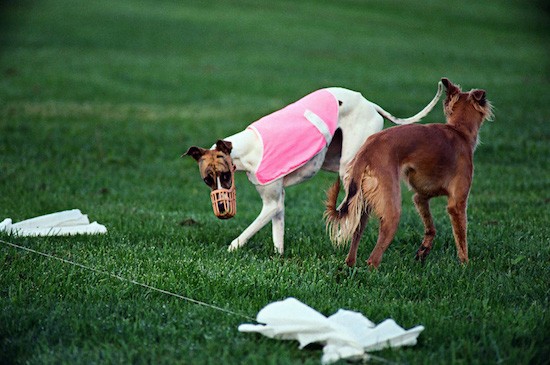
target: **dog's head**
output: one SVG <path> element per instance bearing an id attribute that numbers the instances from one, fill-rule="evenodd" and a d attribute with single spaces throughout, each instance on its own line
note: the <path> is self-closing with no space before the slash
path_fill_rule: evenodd
<path id="1" fill-rule="evenodd" d="M 205 184 L 210 187 L 214 212 L 218 218 L 224 219 L 233 217 L 236 212 L 234 177 L 235 167 L 230 155 L 232 148 L 232 143 L 228 141 L 218 140 L 214 149 L 205 149 L 195 146 L 190 147 L 183 156 L 191 156 L 198 162 L 199 170 L 202 179 Z M 232 201 L 223 201 L 231 198 L 228 197 L 232 197 Z"/>
<path id="2" fill-rule="evenodd" d="M 453 84 L 448 78 L 442 78 L 441 81 L 446 89 L 446 97 L 443 103 L 445 116 L 450 123 L 461 121 L 477 121 L 479 126 L 484 120 L 492 119 L 493 115 L 491 103 L 486 98 L 486 90 L 474 89 L 468 92 L 462 92 L 460 86 Z"/>

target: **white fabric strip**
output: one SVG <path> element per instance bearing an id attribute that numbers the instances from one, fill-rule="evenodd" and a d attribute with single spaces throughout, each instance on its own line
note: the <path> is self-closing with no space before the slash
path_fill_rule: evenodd
<path id="1" fill-rule="evenodd" d="M 417 342 L 417 338 L 424 329 L 422 325 L 406 330 L 400 326 L 392 319 L 388 319 L 377 325 L 360 313 L 352 311 L 341 309 L 328 318 L 295 298 L 290 297 L 282 301 L 270 303 L 258 312 L 256 319 L 259 324 L 242 324 L 237 328 L 241 332 L 256 332 L 271 338 L 287 340 L 297 340 L 300 344 L 300 350 L 312 343 L 320 343 L 324 345 L 321 364 L 331 364 L 341 359 L 364 360 L 372 356 L 367 352 L 376 351 L 389 347 L 414 346 Z"/>
<path id="2" fill-rule="evenodd" d="M 12 219 L 8 218 L 0 222 L 0 231 L 19 236 L 61 236 L 81 234 L 102 234 L 107 233 L 106 227 L 96 222 L 90 223 L 87 215 L 81 213 L 80 209 L 75 209 L 53 213 L 29 219 L 16 223 L 12 223 Z"/>
<path id="3" fill-rule="evenodd" d="M 106 227 L 96 222 L 87 224 L 71 226 L 40 227 L 17 228 L 15 225 L 11 227 L 11 234 L 18 236 L 34 237 L 41 236 L 68 236 L 82 234 L 103 234 L 107 233 Z"/>
<path id="4" fill-rule="evenodd" d="M 315 126 L 324 137 L 327 145 L 331 142 L 332 138 L 332 136 L 324 120 L 310 110 L 306 110 L 304 113 L 304 117 Z"/>
<path id="5" fill-rule="evenodd" d="M 60 212 L 45 215 L 32 218 L 13 224 L 13 228 L 21 229 L 41 227 L 71 226 L 73 225 L 88 224 L 90 223 L 88 219 L 87 215 L 83 215 L 79 209 L 73 209 Z"/>

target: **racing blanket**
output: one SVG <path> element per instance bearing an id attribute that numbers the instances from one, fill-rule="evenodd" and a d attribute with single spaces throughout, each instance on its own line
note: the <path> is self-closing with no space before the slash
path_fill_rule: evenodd
<path id="1" fill-rule="evenodd" d="M 253 174 L 259 184 L 264 185 L 288 174 L 302 166 L 329 144 L 336 130 L 338 121 L 338 100 L 326 89 L 321 89 L 310 94 L 280 110 L 266 116 L 251 124 L 248 128 L 252 129 L 258 136 L 263 146 L 263 154 L 259 164 Z"/>

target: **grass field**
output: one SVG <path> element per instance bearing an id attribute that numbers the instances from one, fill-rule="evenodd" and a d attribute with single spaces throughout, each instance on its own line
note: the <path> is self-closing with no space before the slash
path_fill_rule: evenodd
<path id="1" fill-rule="evenodd" d="M 0 235 L 0 364 L 319 364 L 320 346 L 299 350 L 296 342 L 277 341 L 236 330 L 267 303 L 293 296 L 328 316 L 341 308 L 362 312 L 376 323 L 390 317 L 406 328 L 421 324 L 426 328 L 415 347 L 377 352 L 388 364 L 543 364 L 550 358 L 550 95 L 550 31 L 548 7 L 542 2 L 498 1 L 467 2 L 415 1 L 194 1 L 78 1 L 1 1 L 0 6 L 0 220 L 10 217 L 15 221 L 76 207 L 109 228 L 106 236 L 27 238 Z M 413 208 L 410 192 L 404 192 L 401 226 L 378 271 L 371 271 L 364 264 L 377 237 L 376 221 L 371 222 L 364 235 L 356 269 L 344 267 L 345 249 L 332 248 L 322 222 L 324 192 L 336 177 L 324 171 L 307 183 L 286 191 L 286 251 L 284 257 L 274 255 L 268 226 L 238 252 L 228 253 L 225 248 L 258 214 L 261 201 L 243 173 L 237 177 L 238 217 L 219 222 L 210 211 L 208 190 L 201 182 L 193 159 L 179 157 L 190 145 L 210 146 L 216 139 L 235 133 L 260 117 L 320 87 L 341 86 L 356 90 L 398 116 L 412 116 L 430 100 L 442 75 L 466 88 L 484 88 L 495 107 L 496 121 L 484 124 L 475 157 L 476 169 L 469 205 L 470 265 L 458 265 L 444 198 L 432 203 L 438 233 L 433 251 L 424 267 L 413 260 L 424 230 Z M 3 242 L 11 242 L 199 300 L 243 315 L 231 315 L 8 246 Z M 440 105 L 424 121 L 443 122 Z"/>

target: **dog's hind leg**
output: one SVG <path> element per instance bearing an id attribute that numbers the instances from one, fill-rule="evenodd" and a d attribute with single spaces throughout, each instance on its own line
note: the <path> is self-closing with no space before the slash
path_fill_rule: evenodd
<path id="1" fill-rule="evenodd" d="M 458 257 L 461 263 L 467 263 L 468 261 L 467 229 L 467 216 L 466 212 L 467 208 L 467 195 L 465 196 L 457 197 L 451 194 L 449 197 L 447 209 L 451 221 Z"/>
<path id="2" fill-rule="evenodd" d="M 423 241 L 416 253 L 416 260 L 424 261 L 428 255 L 432 248 L 434 238 L 436 234 L 436 230 L 434 225 L 432 216 L 430 211 L 429 202 L 429 198 L 425 196 L 416 193 L 413 198 L 414 203 L 419 214 L 425 227 L 425 231 Z"/>
<path id="3" fill-rule="evenodd" d="M 357 229 L 354 233 L 350 247 L 347 257 L 345 261 L 347 266 L 352 267 L 356 264 L 357 252 L 361 237 L 366 226 L 368 221 L 369 215 L 371 210 L 369 206 L 366 211 L 362 215 L 360 220 L 360 224 Z"/>
<path id="4" fill-rule="evenodd" d="M 399 181 L 398 177 L 390 178 L 379 178 L 380 189 L 376 192 L 375 196 L 368 197 L 369 201 L 374 203 L 373 209 L 380 218 L 379 236 L 376 244 L 367 261 L 368 265 L 374 268 L 378 267 L 385 251 L 391 243 L 397 230 L 401 213 L 401 195 Z"/>

